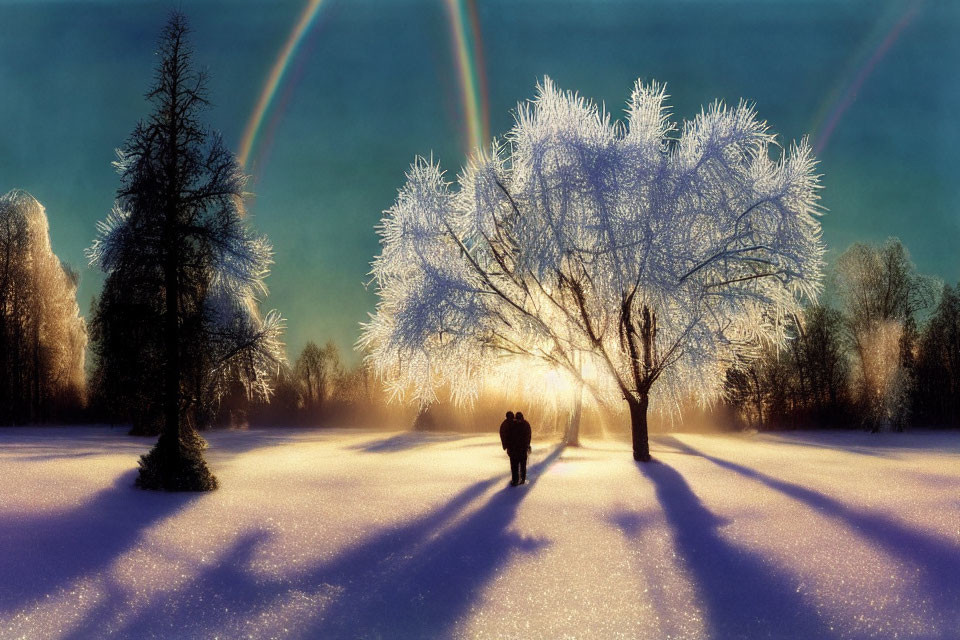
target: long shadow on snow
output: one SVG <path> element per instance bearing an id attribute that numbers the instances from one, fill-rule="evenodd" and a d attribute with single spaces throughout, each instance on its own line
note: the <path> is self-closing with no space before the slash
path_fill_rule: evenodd
<path id="1" fill-rule="evenodd" d="M 423 635 L 426 631 L 402 630 L 401 621 L 408 620 L 413 610 L 423 604 L 418 594 L 411 593 L 417 583 L 410 584 L 405 574 L 415 571 L 427 592 L 446 589 L 451 585 L 438 583 L 436 578 L 446 570 L 439 566 L 460 555 L 472 558 L 475 548 L 456 549 L 467 533 L 488 536 L 489 540 L 471 540 L 471 544 L 497 542 L 496 527 L 505 528 L 527 487 L 499 493 L 481 511 L 488 516 L 488 510 L 505 506 L 507 510 L 490 522 L 476 515 L 467 518 L 472 527 L 456 526 L 438 539 L 430 540 L 476 499 L 505 476 L 499 475 L 474 483 L 460 492 L 444 505 L 412 521 L 378 534 L 300 576 L 280 581 L 252 577 L 248 568 L 255 547 L 267 538 L 263 531 L 247 532 L 211 567 L 174 593 L 160 596 L 123 629 L 123 635 L 138 637 L 168 633 L 167 620 L 191 620 L 197 628 L 180 630 L 185 637 L 200 635 L 239 621 L 228 616 L 256 617 L 258 611 L 278 605 L 292 592 L 315 593 L 319 590 L 336 599 L 316 622 L 316 630 L 302 629 L 302 637 L 345 637 Z M 72 637 L 81 638 L 96 629 L 97 621 L 123 609 L 126 600 L 119 594 L 96 609 Z M 459 585 L 442 595 L 431 594 L 452 605 L 452 596 L 468 598 L 474 576 L 468 573 L 456 577 Z M 559 455 L 559 449 L 530 470 L 532 478 Z M 435 617 L 417 621 L 432 635 L 441 622 Z M 197 594 L 210 594 L 217 607 L 198 606 Z M 225 619 L 211 620 L 213 611 L 230 612 Z M 485 552 L 487 566 L 493 559 L 490 552 Z"/>
<path id="2" fill-rule="evenodd" d="M 207 452 L 213 456 L 221 456 L 226 459 L 258 449 L 275 447 L 304 442 L 311 443 L 326 441 L 342 436 L 343 429 L 277 427 L 279 428 L 256 428 L 247 430 L 217 429 L 200 433 L 209 440 L 210 447 Z M 421 432 L 401 432 L 382 439 L 351 445 L 344 448 L 366 452 L 379 452 L 383 453 L 406 450 L 470 437 L 475 434 L 433 434 Z M 346 430 L 352 436 L 378 436 L 377 432 L 357 429 Z"/>
<path id="3" fill-rule="evenodd" d="M 144 530 L 184 508 L 196 498 L 196 493 L 163 493 L 143 491 L 133 486 L 135 471 L 131 470 L 118 476 L 113 486 L 102 490 L 86 502 L 70 509 L 16 518 L 7 515 L 0 522 L 0 613 L 14 612 L 32 601 L 51 595 L 78 579 L 106 568 L 117 558 L 134 546 Z"/>
<path id="4" fill-rule="evenodd" d="M 66 453 L 59 453 L 20 455 L 15 457 L 16 462 L 43 462 L 91 457 L 101 455 L 108 455 L 100 452 L 88 452 Z"/>
<path id="5" fill-rule="evenodd" d="M 839 441 L 832 445 L 829 441 L 814 442 L 810 439 L 809 432 L 805 432 L 803 436 L 790 437 L 793 434 L 763 434 L 767 437 L 764 444 L 769 443 L 794 447 L 823 449 L 835 452 L 840 451 L 878 458 L 891 458 L 897 453 L 897 449 L 889 445 L 877 444 L 875 448 L 859 445 L 853 445 Z M 668 439 L 672 436 L 664 436 L 661 440 Z"/>
<path id="6" fill-rule="evenodd" d="M 715 464 L 761 483 L 807 505 L 822 514 L 840 521 L 849 527 L 858 535 L 868 539 L 882 548 L 892 556 L 901 558 L 922 568 L 923 572 L 921 578 L 925 582 L 922 595 L 939 604 L 939 611 L 954 612 L 960 607 L 960 548 L 941 539 L 910 527 L 884 515 L 856 509 L 815 490 L 775 478 L 735 463 L 710 456 L 676 440 L 674 446 L 682 448 Z"/>
<path id="7" fill-rule="evenodd" d="M 349 449 L 376 453 L 385 453 L 402 451 L 465 438 L 470 434 L 459 435 L 445 434 L 429 434 L 421 432 L 405 432 L 382 439 L 350 446 Z M 488 442 L 483 444 L 490 446 Z"/>
<path id="8" fill-rule="evenodd" d="M 334 593 L 339 587 L 351 598 L 363 593 L 374 577 L 389 570 L 399 559 L 413 552 L 426 536 L 444 526 L 497 481 L 499 476 L 472 484 L 458 493 L 447 503 L 412 521 L 385 531 L 300 576 L 280 581 L 252 576 L 249 570 L 250 560 L 257 545 L 268 540 L 269 534 L 262 530 L 248 531 L 242 534 L 214 564 L 174 592 L 162 594 L 141 611 L 138 616 L 122 629 L 122 635 L 132 637 L 162 637 L 171 633 L 169 621 L 187 621 L 195 628 L 186 628 L 173 635 L 196 637 L 212 634 L 237 621 L 235 617 L 255 618 L 257 612 L 281 601 L 294 590 L 312 593 L 320 589 Z M 124 609 L 128 605 L 121 589 L 113 588 L 114 596 L 91 613 L 72 637 L 79 638 L 94 636 L 99 622 Z M 203 602 L 215 602 L 216 609 Z"/>
<path id="9" fill-rule="evenodd" d="M 385 566 L 361 576 L 352 571 L 352 580 L 338 582 L 347 589 L 307 636 L 314 637 L 446 637 L 476 599 L 481 589 L 515 551 L 533 552 L 544 546 L 547 542 L 522 537 L 508 530 L 524 497 L 550 465 L 558 459 L 564 448 L 560 444 L 543 459 L 529 468 L 527 485 L 518 488 L 506 487 L 494 494 L 487 503 L 432 539 L 435 530 L 424 529 L 417 532 L 416 539 L 427 542 L 411 553 L 402 556 L 391 566 Z M 353 553 L 363 558 L 376 549 L 358 549 Z M 321 571 L 317 578 L 329 581 L 330 573 Z"/>
<path id="10" fill-rule="evenodd" d="M 496 493 L 487 503 L 460 521 L 455 520 L 469 505 L 495 484 L 504 480 L 502 475 L 470 485 L 447 503 L 422 517 L 378 534 L 304 574 L 280 581 L 254 578 L 247 569 L 254 546 L 263 539 L 263 532 L 250 532 L 241 537 L 219 562 L 173 594 L 159 597 L 123 630 L 123 635 L 138 637 L 169 632 L 167 620 L 195 620 L 209 632 L 239 622 L 229 615 L 255 619 L 258 612 L 282 603 L 294 591 L 335 598 L 311 625 L 298 629 L 298 636 L 313 638 L 397 637 L 443 637 L 467 609 L 497 568 L 507 561 L 514 550 L 534 550 L 543 544 L 510 534 L 508 528 L 525 493 L 529 491 L 546 468 L 559 457 L 563 447 L 559 447 L 528 470 L 531 480 L 526 487 L 506 488 Z M 218 612 L 227 618 L 211 621 L 212 609 L 196 605 L 196 594 L 213 594 Z M 120 598 L 87 619 L 86 625 L 95 626 L 94 620 L 125 604 Z M 184 636 L 203 635 L 203 628 L 181 630 Z"/>
<path id="11" fill-rule="evenodd" d="M 653 482 L 656 494 L 672 532 L 676 552 L 692 575 L 698 595 L 706 609 L 705 615 L 711 638 L 828 638 L 833 636 L 824 625 L 816 611 L 797 594 L 797 585 L 784 576 L 779 575 L 758 555 L 728 542 L 716 531 L 724 522 L 703 506 L 679 472 L 663 462 L 655 461 L 650 463 L 638 463 L 639 470 Z M 639 526 L 642 522 L 635 517 L 633 522 L 623 513 L 616 520 Z M 625 533 L 631 529 L 623 526 Z"/>
<path id="12" fill-rule="evenodd" d="M 206 450 L 206 454 L 221 454 L 228 458 L 262 448 L 268 448 L 302 442 L 314 443 L 331 439 L 338 435 L 329 430 L 302 428 L 279 427 L 275 428 L 227 429 L 214 429 L 200 433 L 208 442 L 210 447 Z"/>
<path id="13" fill-rule="evenodd" d="M 258 545 L 267 542 L 269 535 L 266 531 L 259 530 L 242 534 L 218 560 L 216 565 L 205 571 L 201 579 L 188 584 L 177 597 L 154 601 L 133 620 L 121 629 L 118 637 L 147 638 L 205 638 L 238 636 L 241 628 L 246 637 L 266 636 L 264 631 L 246 626 L 251 620 L 255 620 L 264 604 L 258 598 L 257 586 L 250 577 L 248 570 Z M 106 636 L 104 625 L 118 616 L 122 619 L 130 602 L 125 587 L 108 582 L 106 599 L 86 614 L 84 620 L 66 636 L 64 640 L 83 640 Z M 237 615 L 246 616 L 238 620 Z"/>

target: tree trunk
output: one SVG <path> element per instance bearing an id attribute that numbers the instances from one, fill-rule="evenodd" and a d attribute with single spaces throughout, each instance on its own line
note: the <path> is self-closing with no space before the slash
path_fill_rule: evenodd
<path id="1" fill-rule="evenodd" d="M 413 421 L 412 427 L 414 431 L 432 431 L 435 427 L 435 423 L 433 415 L 430 411 L 430 405 L 429 405 L 419 407 L 416 415 Z"/>
<path id="2" fill-rule="evenodd" d="M 634 460 L 648 463 L 651 459 L 649 448 L 647 421 L 647 412 L 649 400 L 648 393 L 644 392 L 627 398 L 628 405 L 630 410 L 632 439 Z"/>
<path id="3" fill-rule="evenodd" d="M 41 383 L 40 342 L 40 319 L 38 315 L 35 321 L 33 336 L 33 370 L 32 393 L 34 400 L 31 410 L 33 422 L 43 422 L 42 393 Z M 39 314 L 39 308 L 35 312 Z"/>
<path id="4" fill-rule="evenodd" d="M 6 302 L 0 297 L 0 424 L 7 424 L 12 423 L 12 393 L 10 387 L 10 379 L 8 361 L 8 354 L 10 343 L 7 338 L 6 321 Z"/>
<path id="5" fill-rule="evenodd" d="M 165 309 L 164 324 L 166 363 L 164 382 L 164 421 L 163 436 L 174 455 L 179 455 L 180 439 L 180 417 L 179 413 L 180 395 L 180 354 L 178 312 L 179 287 L 177 258 L 173 238 L 166 248 L 167 254 L 165 269 Z"/>
<path id="6" fill-rule="evenodd" d="M 756 425 L 757 430 L 763 430 L 764 423 L 763 410 L 763 402 L 761 382 L 760 381 L 756 371 L 755 365 L 752 365 L 749 370 L 753 382 L 754 400 L 757 418 Z"/>
<path id="7" fill-rule="evenodd" d="M 572 412 L 569 416 L 564 436 L 564 444 L 568 446 L 575 447 L 579 447 L 579 432 L 582 414 L 582 407 L 583 403 L 582 392 L 582 384 L 578 388 Z"/>

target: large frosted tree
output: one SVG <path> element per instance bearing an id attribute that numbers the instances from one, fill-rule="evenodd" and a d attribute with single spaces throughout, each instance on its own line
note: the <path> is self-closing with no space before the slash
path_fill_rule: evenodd
<path id="1" fill-rule="evenodd" d="M 256 300 L 267 291 L 264 283 L 273 255 L 267 239 L 252 232 L 244 213 L 245 175 L 232 153 L 198 119 L 207 102 L 204 74 L 194 70 L 185 17 L 174 13 L 161 36 L 154 84 L 147 96 L 154 108 L 149 118 L 138 125 L 118 154 L 116 165 L 122 180 L 113 212 L 99 226 L 99 234 L 88 255 L 108 273 L 103 302 L 124 304 L 107 307 L 99 321 L 114 326 L 132 322 L 143 323 L 128 353 L 114 356 L 132 358 L 144 353 L 139 366 L 156 370 L 140 379 L 160 382 L 157 402 L 162 406 L 163 426 L 156 447 L 141 460 L 139 485 L 146 488 L 173 490 L 213 489 L 217 484 L 202 458 L 202 443 L 184 417 L 213 403 L 235 381 L 240 381 L 251 394 L 269 396 L 271 373 L 283 359 L 280 338 L 284 322 L 275 311 L 261 317 Z"/>
<path id="2" fill-rule="evenodd" d="M 48 221 L 44 207 L 33 197 L 21 189 L 0 196 L 0 424 L 31 422 L 63 417 L 81 406 L 85 396 L 84 357 L 87 338 L 84 320 L 80 317 L 76 297 L 79 276 L 57 258 L 51 247 Z"/>
<path id="3" fill-rule="evenodd" d="M 670 121 L 663 85 L 637 83 L 629 102 L 626 123 L 615 121 L 596 105 L 572 93 L 560 92 L 547 78 L 533 101 L 518 107 L 515 125 L 505 141 L 473 156 L 452 187 L 437 164 L 419 159 L 407 174 L 407 181 L 381 222 L 382 250 L 372 266 L 380 301 L 360 340 L 379 370 L 399 394 L 409 391 L 424 404 L 445 385 L 457 400 L 469 400 L 482 383 L 516 376 L 516 371 L 546 367 L 586 386 L 598 399 L 624 399 L 629 406 L 635 460 L 650 460 L 646 418 L 651 399 L 667 412 L 692 396 L 708 401 L 721 391 L 726 367 L 748 360 L 758 344 L 783 342 L 786 316 L 798 312 L 801 298 L 815 298 L 820 288 L 823 249 L 818 218 L 818 175 L 806 140 L 782 152 L 765 124 L 746 103 L 731 108 L 718 102 L 679 126 Z"/>

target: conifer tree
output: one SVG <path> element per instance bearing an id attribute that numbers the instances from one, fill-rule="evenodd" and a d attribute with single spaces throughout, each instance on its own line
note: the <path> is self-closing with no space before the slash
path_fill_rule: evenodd
<path id="1" fill-rule="evenodd" d="M 202 456 L 203 443 L 185 416 L 196 415 L 225 392 L 231 381 L 239 379 L 251 395 L 269 396 L 271 373 L 283 360 L 281 337 L 284 322 L 275 310 L 260 316 L 257 297 L 266 294 L 265 282 L 273 252 L 267 239 L 253 233 L 244 216 L 245 176 L 236 159 L 219 138 L 201 123 L 199 115 L 208 104 L 205 75 L 194 68 L 185 16 L 175 12 L 162 32 L 153 86 L 147 95 L 154 111 L 137 126 L 117 155 L 116 167 L 122 178 L 113 212 L 98 227 L 99 235 L 89 251 L 89 258 L 108 273 L 107 288 L 115 298 L 156 302 L 137 316 L 148 324 L 146 345 L 158 355 L 141 363 L 159 368 L 153 378 L 159 381 L 162 431 L 154 449 L 140 460 L 139 487 L 170 490 L 209 490 L 217 485 Z M 137 357 L 133 354 L 112 354 L 116 357 Z"/>

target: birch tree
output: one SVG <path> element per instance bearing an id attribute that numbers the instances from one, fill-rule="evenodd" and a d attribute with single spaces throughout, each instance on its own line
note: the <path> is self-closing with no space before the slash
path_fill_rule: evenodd
<path id="1" fill-rule="evenodd" d="M 533 101 L 518 106 L 514 126 L 505 139 L 473 154 L 453 185 L 435 162 L 419 159 L 410 168 L 395 204 L 385 213 L 379 227 L 382 250 L 371 268 L 380 298 L 374 316 L 365 324 L 360 342 L 395 394 L 429 403 L 442 385 L 460 402 L 469 402 L 483 383 L 545 368 L 584 385 L 596 399 L 625 401 L 629 408 L 635 460 L 650 460 L 646 417 L 651 403 L 668 412 L 692 395 L 708 402 L 722 390 L 725 368 L 748 359 L 759 343 L 782 344 L 786 317 L 798 312 L 801 298 L 815 299 L 820 287 L 823 249 L 820 231 L 816 164 L 806 139 L 783 150 L 750 105 L 714 103 L 690 121 L 671 122 L 664 85 L 637 83 L 628 104 L 626 122 L 616 121 L 597 105 L 573 93 L 560 91 L 546 78 Z"/>

